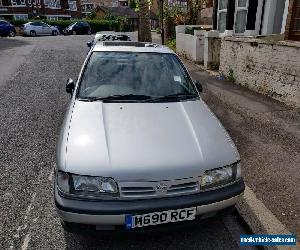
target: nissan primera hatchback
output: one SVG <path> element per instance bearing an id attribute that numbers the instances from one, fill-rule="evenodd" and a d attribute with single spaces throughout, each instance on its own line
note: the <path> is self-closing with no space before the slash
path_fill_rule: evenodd
<path id="1" fill-rule="evenodd" d="M 195 85 L 181 61 L 173 51 L 159 45 L 133 42 L 103 42 L 95 45 L 89 53 L 76 83 L 69 79 L 66 89 L 72 96 L 64 121 L 58 145 L 57 164 L 55 186 L 55 201 L 58 213 L 65 228 L 72 231 L 79 224 L 79 228 L 112 229 L 116 228 L 131 229 L 169 223 L 170 227 L 175 222 L 188 221 L 215 215 L 233 207 L 244 191 L 244 183 L 241 176 L 240 158 L 233 141 L 215 116 L 200 97 Z"/>

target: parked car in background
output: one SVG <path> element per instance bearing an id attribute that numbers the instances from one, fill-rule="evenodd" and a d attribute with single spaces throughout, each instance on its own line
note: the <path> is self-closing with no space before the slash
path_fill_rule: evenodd
<path id="1" fill-rule="evenodd" d="M 76 35 L 91 34 L 91 30 L 90 25 L 86 22 L 82 21 L 78 21 L 78 22 L 73 23 L 67 27 L 67 28 L 63 30 L 63 34 L 66 35 Z"/>
<path id="2" fill-rule="evenodd" d="M 124 41 L 97 42 L 88 56 L 76 83 L 69 78 L 65 89 L 72 96 L 58 143 L 54 193 L 56 208 L 65 229 L 72 231 L 90 229 L 102 230 L 119 229 L 130 229 L 205 218 L 230 212 L 243 193 L 245 186 L 241 174 L 240 157 L 234 144 L 227 132 L 199 95 L 202 90 L 201 83 L 193 81 L 177 55 L 168 48 L 156 44 Z"/>
<path id="3" fill-rule="evenodd" d="M 0 36 L 3 37 L 7 36 L 12 37 L 14 37 L 16 35 L 16 31 L 14 26 L 7 21 L 3 20 L 0 20 Z"/>
<path id="4" fill-rule="evenodd" d="M 58 28 L 47 24 L 41 21 L 35 21 L 33 22 L 29 22 L 21 26 L 21 33 L 26 36 L 34 36 L 32 37 L 39 35 L 51 35 L 56 36 L 60 33 L 59 32 Z"/>

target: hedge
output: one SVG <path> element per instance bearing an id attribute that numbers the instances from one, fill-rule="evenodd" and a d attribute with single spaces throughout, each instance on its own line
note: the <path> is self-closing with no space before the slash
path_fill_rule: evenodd
<path id="1" fill-rule="evenodd" d="M 191 27 L 187 26 L 185 29 L 185 34 L 189 34 L 194 35 L 194 30 L 203 30 L 203 28 L 201 27 Z"/>
<path id="2" fill-rule="evenodd" d="M 119 20 L 84 20 L 84 21 L 88 22 L 91 28 L 93 34 L 99 31 L 131 31 L 131 26 Z M 48 24 L 53 26 L 57 26 L 62 33 L 63 28 L 64 29 L 71 24 L 75 22 L 76 22 L 76 20 L 59 20 L 55 21 L 45 20 L 40 20 Z M 33 21 L 38 21 L 36 20 L 10 20 L 10 23 L 16 26 L 20 26 L 28 22 Z M 82 21 L 83 20 L 78 20 L 78 21 Z"/>

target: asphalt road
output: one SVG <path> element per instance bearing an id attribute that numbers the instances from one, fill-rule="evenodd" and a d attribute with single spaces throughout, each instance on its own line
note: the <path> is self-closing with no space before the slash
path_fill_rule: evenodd
<path id="1" fill-rule="evenodd" d="M 238 249 L 239 234 L 245 232 L 234 216 L 229 216 L 224 219 L 213 219 L 200 223 L 195 226 L 164 232 L 133 234 L 110 235 L 100 233 L 83 236 L 63 232 L 55 212 L 52 194 L 53 184 L 53 169 L 55 165 L 55 148 L 59 130 L 69 98 L 65 91 L 65 84 L 68 77 L 76 79 L 87 52 L 86 42 L 91 39 L 87 36 L 72 36 L 68 37 L 58 36 L 59 37 L 13 38 L 1 38 L 0 43 L 0 163 L 1 168 L 0 183 L 0 249 L 145 249 Z"/>

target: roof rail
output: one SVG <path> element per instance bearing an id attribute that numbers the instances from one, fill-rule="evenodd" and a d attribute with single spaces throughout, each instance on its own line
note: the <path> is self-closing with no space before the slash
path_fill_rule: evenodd
<path id="1" fill-rule="evenodd" d="M 122 46 L 139 47 L 153 47 L 155 48 L 162 47 L 158 44 L 146 42 L 142 42 L 126 41 L 104 41 L 103 44 L 103 46 Z"/>

